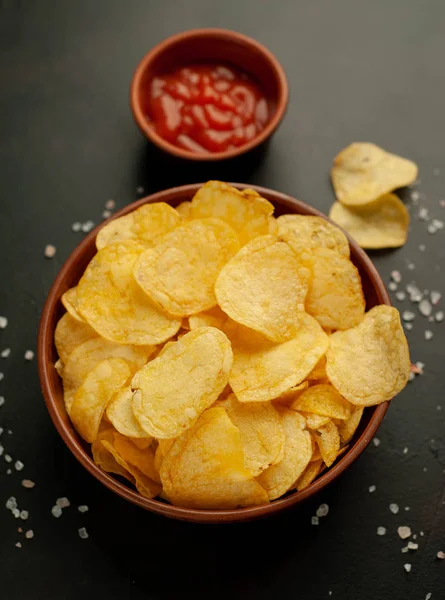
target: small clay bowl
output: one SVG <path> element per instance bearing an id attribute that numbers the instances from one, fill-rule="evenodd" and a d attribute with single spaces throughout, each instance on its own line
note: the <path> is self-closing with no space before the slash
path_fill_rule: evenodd
<path id="1" fill-rule="evenodd" d="M 156 46 L 146 54 L 137 67 L 131 83 L 130 101 L 133 114 L 138 126 L 148 139 L 165 152 L 181 158 L 198 161 L 212 161 L 231 158 L 241 155 L 259 146 L 272 136 L 283 118 L 287 107 L 289 94 L 286 76 L 278 60 L 262 44 L 242 34 L 222 29 L 198 29 L 186 31 L 168 38 Z M 156 76 L 186 65 L 206 62 L 225 63 L 236 67 L 257 81 L 265 95 L 272 113 L 269 121 L 263 131 L 249 142 L 235 149 L 215 153 L 191 152 L 180 148 L 166 141 L 155 132 L 144 109 L 146 95 L 150 81 Z"/>
<path id="2" fill-rule="evenodd" d="M 62 383 L 54 367 L 57 356 L 53 341 L 56 324 L 64 311 L 61 301 L 62 294 L 68 289 L 76 285 L 88 264 L 96 252 L 95 236 L 102 225 L 93 230 L 75 249 L 60 271 L 50 291 L 42 313 L 38 342 L 38 357 L 41 386 L 48 410 L 56 428 L 71 452 L 88 471 L 102 483 L 123 498 L 147 510 L 173 518 L 195 522 L 222 522 L 246 521 L 274 514 L 315 495 L 333 481 L 351 465 L 365 449 L 375 434 L 388 408 L 388 402 L 365 409 L 359 428 L 345 453 L 331 468 L 327 470 L 307 488 L 300 492 L 294 491 L 268 505 L 227 510 L 199 510 L 174 506 L 161 500 L 144 498 L 126 483 L 101 470 L 92 460 L 89 446 L 78 436 L 69 419 L 64 407 Z M 369 258 L 353 240 L 349 238 L 352 260 L 360 271 L 368 310 L 378 304 L 390 304 L 389 296 L 379 275 Z M 289 213 L 326 217 L 314 208 L 289 196 L 262 187 L 239 184 L 232 184 L 241 189 L 251 186 L 275 205 L 275 215 Z M 144 204 L 154 202 L 166 202 L 174 206 L 192 197 L 202 184 L 192 184 L 159 192 L 129 205 L 116 213 L 113 218 L 125 215 Z"/>

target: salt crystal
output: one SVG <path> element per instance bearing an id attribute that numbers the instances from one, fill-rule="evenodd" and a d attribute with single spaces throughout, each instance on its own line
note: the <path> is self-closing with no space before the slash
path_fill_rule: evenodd
<path id="1" fill-rule="evenodd" d="M 404 563 L 404 568 L 407 573 L 411 572 L 411 564 L 407 563 L 405 565 Z"/>
<path id="2" fill-rule="evenodd" d="M 55 246 L 51 244 L 47 244 L 45 247 L 44 252 L 44 256 L 47 258 L 52 258 L 55 256 L 56 252 L 56 248 Z"/>
<path id="3" fill-rule="evenodd" d="M 382 536 L 386 534 L 387 529 L 385 527 L 381 526 L 380 525 L 377 529 L 377 535 Z"/>
<path id="4" fill-rule="evenodd" d="M 2 396 L 0 396 L 0 406 L 4 405 L 5 401 L 5 398 Z"/>
<path id="5" fill-rule="evenodd" d="M 391 503 L 389 506 L 390 511 L 394 514 L 397 514 L 399 511 L 399 506 L 395 503 Z"/>
<path id="6" fill-rule="evenodd" d="M 400 283 L 402 279 L 402 277 L 400 271 L 396 270 L 393 270 L 391 273 L 391 277 L 394 282 L 396 283 Z"/>
<path id="7" fill-rule="evenodd" d="M 11 475 L 12 471 L 10 468 L 6 470 L 6 474 L 9 475 Z"/>
<path id="8" fill-rule="evenodd" d="M 418 217 L 420 220 L 427 221 L 429 218 L 429 212 L 427 208 L 425 207 L 420 207 L 418 213 Z"/>
<path id="9" fill-rule="evenodd" d="M 424 374 L 424 371 L 425 363 L 421 362 L 422 361 L 417 361 L 415 364 L 415 365 L 417 369 L 419 374 L 422 375 Z"/>
<path id="10" fill-rule="evenodd" d="M 12 512 L 13 516 L 16 518 L 20 518 L 20 512 L 18 508 L 13 508 L 11 512 Z"/>
<path id="11" fill-rule="evenodd" d="M 415 313 L 411 311 L 404 311 L 402 314 L 402 319 L 405 321 L 413 321 L 415 318 Z"/>
<path id="12" fill-rule="evenodd" d="M 423 470 L 423 472 L 427 472 L 428 471 L 427 467 L 424 467 Z"/>
<path id="13" fill-rule="evenodd" d="M 438 230 L 444 229 L 445 225 L 445 223 L 441 220 L 437 219 L 433 219 L 431 223 Z"/>
<path id="14" fill-rule="evenodd" d="M 85 222 L 84 222 L 81 227 L 82 231 L 86 233 L 92 230 L 94 226 L 94 222 L 90 220 L 89 220 Z"/>
<path id="15" fill-rule="evenodd" d="M 56 505 L 52 507 L 51 511 L 52 515 L 56 518 L 59 518 L 62 514 L 62 509 L 58 506 Z"/>
<path id="16" fill-rule="evenodd" d="M 425 536 L 424 535 L 424 532 L 422 531 L 419 532 L 421 537 Z"/>
<path id="17" fill-rule="evenodd" d="M 13 496 L 12 496 L 7 500 L 5 505 L 8 510 L 12 510 L 16 508 L 17 508 L 17 501 L 15 497 Z"/>
<path id="18" fill-rule="evenodd" d="M 416 203 L 420 198 L 420 193 L 416 190 L 415 190 L 411 192 L 411 198 L 414 203 Z"/>
<path id="19" fill-rule="evenodd" d="M 402 539 L 406 539 L 410 537 L 412 532 L 411 533 L 411 528 L 407 526 L 399 526 L 397 530 L 398 532 L 399 537 Z"/>
<path id="20" fill-rule="evenodd" d="M 437 558 L 441 560 L 445 559 L 445 553 L 442 551 L 438 551 L 436 557 L 437 555 Z"/>
<path id="21" fill-rule="evenodd" d="M 419 544 L 415 543 L 411 541 L 409 541 L 408 544 L 408 549 L 413 550 L 417 550 L 419 548 Z"/>
<path id="22" fill-rule="evenodd" d="M 34 533 L 33 530 L 29 530 L 25 532 L 25 538 L 28 539 L 32 539 L 34 537 Z"/>
<path id="23" fill-rule="evenodd" d="M 403 450 L 403 454 L 407 454 L 409 450 L 408 451 L 408 447 L 405 447 Z"/>
<path id="24" fill-rule="evenodd" d="M 390 291 L 396 291 L 398 287 L 396 283 L 392 281 L 390 283 L 389 281 L 388 287 Z"/>
<path id="25" fill-rule="evenodd" d="M 415 268 L 415 264 L 411 262 L 410 261 L 407 265 L 407 268 L 410 270 L 414 270 Z"/>
<path id="26" fill-rule="evenodd" d="M 402 301 L 405 300 L 406 296 L 405 292 L 403 291 L 399 291 L 397 292 L 396 292 L 395 296 L 398 301 Z"/>
<path id="27" fill-rule="evenodd" d="M 65 497 L 61 497 L 56 500 L 56 506 L 57 506 L 62 509 L 70 506 L 70 501 Z"/>
<path id="28" fill-rule="evenodd" d="M 432 593 L 430 592 L 426 594 L 425 599 L 426 600 L 430 600 L 432 596 Z"/>
<path id="29" fill-rule="evenodd" d="M 83 539 L 87 539 L 89 536 L 85 527 L 81 527 L 83 528 L 79 528 L 78 533 L 80 538 Z"/>
<path id="30" fill-rule="evenodd" d="M 409 380 L 410 382 L 414 380 L 415 378 L 415 373 L 411 372 L 409 374 Z"/>
<path id="31" fill-rule="evenodd" d="M 376 437 L 374 437 L 372 441 L 373 441 L 374 446 L 377 447 L 380 445 L 380 439 Z"/>
<path id="32" fill-rule="evenodd" d="M 312 516 L 311 519 L 311 524 L 314 525 L 319 525 L 319 518 L 316 516 Z"/>
<path id="33" fill-rule="evenodd" d="M 428 233 L 433 234 L 435 234 L 437 232 L 437 228 L 436 227 L 433 223 L 429 223 L 427 229 Z"/>
<path id="34" fill-rule="evenodd" d="M 18 527 L 18 532 L 20 533 L 24 532 L 23 531 L 22 527 Z"/>
<path id="35" fill-rule="evenodd" d="M 402 547 L 401 550 L 402 553 L 407 553 L 409 550 L 408 546 L 404 546 L 406 547 Z"/>
<path id="36" fill-rule="evenodd" d="M 411 283 L 406 286 L 406 290 L 408 293 L 412 302 L 418 302 L 423 299 L 422 298 L 422 293 L 418 287 L 413 283 Z"/>
<path id="37" fill-rule="evenodd" d="M 0 380 L 1 382 L 4 378 L 4 373 L 2 372 L 0 372 Z"/>
<path id="38" fill-rule="evenodd" d="M 405 506 L 404 509 L 406 511 L 410 511 L 410 506 Z"/>
<path id="39" fill-rule="evenodd" d="M 372 486 L 369 486 L 368 490 L 371 494 L 372 493 L 376 491 L 376 487 L 375 485 L 370 485 Z"/>
<path id="40" fill-rule="evenodd" d="M 444 311 L 438 311 L 435 315 L 435 320 L 438 322 L 442 322 L 444 319 Z"/>
<path id="41" fill-rule="evenodd" d="M 2 456 L 4 452 L 4 448 L 0 443 L 0 456 Z"/>
<path id="42" fill-rule="evenodd" d="M 437 405 L 436 408 L 439 412 L 440 411 L 442 410 L 442 406 L 441 405 Z"/>
<path id="43" fill-rule="evenodd" d="M 430 295 L 431 297 L 431 301 L 433 305 L 437 305 L 440 300 L 442 295 L 441 294 L 439 291 L 433 290 Z"/>
<path id="44" fill-rule="evenodd" d="M 105 204 L 105 208 L 108 210 L 113 210 L 115 207 L 115 201 L 111 199 L 109 199 Z"/>
<path id="45" fill-rule="evenodd" d="M 82 225 L 80 222 L 74 222 L 71 227 L 72 229 L 72 231 L 77 232 L 81 231 Z"/>
<path id="46" fill-rule="evenodd" d="M 144 193 L 144 188 L 141 186 L 137 187 L 137 190 L 136 190 L 138 194 L 140 194 Z"/>
<path id="47" fill-rule="evenodd" d="M 9 454 L 5 454 L 4 458 L 7 463 L 11 463 L 13 459 L 12 458 Z"/>
<path id="48" fill-rule="evenodd" d="M 404 324 L 406 330 L 411 331 L 413 328 L 413 324 L 409 322 Z"/>
<path id="49" fill-rule="evenodd" d="M 24 488 L 30 489 L 34 488 L 35 484 L 32 480 L 27 479 L 23 479 L 21 483 Z"/>
<path id="50" fill-rule="evenodd" d="M 322 504 L 317 508 L 316 512 L 316 516 L 319 517 L 324 517 L 328 515 L 329 510 L 329 506 L 326 504 Z"/>
<path id="51" fill-rule="evenodd" d="M 434 334 L 433 333 L 431 330 L 425 330 L 424 334 L 425 340 L 429 341 L 430 340 L 432 339 Z"/>
<path id="52" fill-rule="evenodd" d="M 0 316 L 0 329 L 4 329 L 6 328 L 8 323 L 8 319 L 6 317 L 2 316 Z"/>
<path id="53" fill-rule="evenodd" d="M 14 465 L 14 466 L 17 471 L 21 471 L 24 467 L 24 463 L 19 460 L 17 460 Z"/>
<path id="54" fill-rule="evenodd" d="M 23 520 L 27 520 L 29 516 L 29 512 L 26 510 L 22 510 L 20 513 L 20 518 Z"/>
<path id="55" fill-rule="evenodd" d="M 423 251 L 421 252 L 425 251 L 426 247 L 424 244 L 420 244 L 419 247 L 419 251 Z"/>
<path id="56" fill-rule="evenodd" d="M 426 299 L 424 299 L 420 301 L 419 306 L 419 312 L 424 316 L 428 316 L 431 314 L 432 310 L 432 306 L 430 302 Z"/>
<path id="57" fill-rule="evenodd" d="M 3 427 L 0 427 L 0 435 L 2 435 L 4 430 Z"/>
<path id="58" fill-rule="evenodd" d="M 25 360 L 30 361 L 34 358 L 34 352 L 31 350 L 26 350 L 25 354 L 24 355 Z"/>
<path id="59" fill-rule="evenodd" d="M 104 210 L 102 213 L 102 218 L 105 219 L 109 218 L 111 215 L 112 214 L 111 211 L 107 210 Z"/>
<path id="60" fill-rule="evenodd" d="M 4 348 L 6 349 L 2 350 L 0 356 L 3 358 L 8 358 L 10 356 L 11 350 L 10 348 Z"/>
<path id="61" fill-rule="evenodd" d="M 16 542 L 15 546 L 18 548 L 21 548 L 22 546 L 21 542 Z"/>
<path id="62" fill-rule="evenodd" d="M 90 508 L 86 505 L 81 505 L 79 506 L 78 507 L 78 511 L 82 513 L 84 513 L 88 511 L 89 509 Z"/>

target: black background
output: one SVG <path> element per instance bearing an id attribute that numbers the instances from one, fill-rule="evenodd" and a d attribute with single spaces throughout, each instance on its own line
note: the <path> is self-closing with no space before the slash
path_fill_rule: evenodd
<path id="1" fill-rule="evenodd" d="M 242 525 L 202 526 L 175 522 L 146 513 L 113 495 L 85 472 L 69 453 L 50 422 L 39 388 L 36 361 L 24 362 L 25 349 L 35 349 L 39 316 L 48 289 L 61 265 L 84 234 L 71 232 L 73 221 L 100 220 L 106 199 L 115 198 L 118 208 L 137 198 L 139 185 L 148 193 L 178 184 L 215 178 L 256 183 L 286 192 L 326 212 L 333 200 L 328 174 L 333 156 L 351 141 L 371 141 L 419 162 L 421 203 L 434 217 L 445 218 L 439 199 L 445 198 L 444 131 L 445 3 L 441 0 L 274 0 L 116 0 L 64 1 L 0 0 L 0 245 L 0 315 L 8 316 L 9 326 L 0 333 L 0 348 L 12 347 L 11 357 L 0 361 L 5 376 L 0 388 L 7 401 L 0 411 L 4 450 L 25 463 L 25 470 L 6 475 L 7 463 L 0 458 L 0 598 L 5 600 L 123 598 L 330 598 L 361 600 L 423 600 L 429 591 L 433 600 L 445 599 L 445 562 L 434 559 L 438 550 L 445 549 L 444 471 L 445 467 L 443 347 L 443 324 L 430 324 L 418 314 L 409 337 L 413 359 L 426 362 L 425 371 L 393 403 L 379 433 L 380 447 L 371 446 L 343 477 L 314 500 L 277 518 Z M 128 105 L 129 82 L 137 62 L 150 47 L 174 32 L 201 26 L 226 26 L 257 38 L 276 54 L 289 76 L 291 99 L 288 113 L 266 156 L 226 165 L 178 165 L 153 153 L 133 122 Z M 405 284 L 414 279 L 421 287 L 443 291 L 444 230 L 429 236 L 425 222 L 417 220 L 414 206 L 410 238 L 404 249 L 372 255 L 386 282 L 392 269 L 400 269 Z M 419 550 L 402 555 L 396 527 L 407 524 L 418 534 Z M 12 494 L 31 516 L 24 524 L 2 506 Z M 59 496 L 67 496 L 72 504 L 57 521 L 49 511 Z M 328 502 L 330 511 L 317 528 L 309 523 L 319 503 Z M 42 251 L 48 242 L 58 247 L 55 259 L 45 259 Z M 34 530 L 35 538 L 27 541 L 16 531 L 20 525 Z M 36 481 L 33 491 L 20 487 L 22 476 Z M 76 530 L 86 525 L 90 538 L 81 541 Z M 388 511 L 390 501 L 401 505 L 398 516 Z M 77 513 L 77 504 L 89 504 L 89 513 Z M 423 339 L 426 327 L 436 334 L 430 342 Z M 388 529 L 385 537 L 375 535 L 380 524 Z M 402 569 L 405 562 L 413 563 L 410 575 Z"/>

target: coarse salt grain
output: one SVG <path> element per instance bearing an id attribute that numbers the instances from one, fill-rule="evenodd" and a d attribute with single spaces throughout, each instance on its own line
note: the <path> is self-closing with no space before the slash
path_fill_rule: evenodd
<path id="1" fill-rule="evenodd" d="M 429 212 L 427 208 L 425 207 L 420 207 L 418 213 L 418 218 L 423 221 L 428 221 L 429 219 Z"/>
<path id="2" fill-rule="evenodd" d="M 406 295 L 404 291 L 398 291 L 395 295 L 395 296 L 398 301 L 404 301 L 406 297 Z"/>
<path id="3" fill-rule="evenodd" d="M 413 202 L 417 202 L 420 198 L 420 193 L 416 190 L 415 190 L 411 192 L 411 198 Z"/>
<path id="4" fill-rule="evenodd" d="M 23 520 L 27 520 L 29 516 L 29 512 L 26 510 L 22 510 L 20 513 L 20 518 Z"/>
<path id="5" fill-rule="evenodd" d="M 77 232 L 81 231 L 82 225 L 80 222 L 74 222 L 71 227 L 72 229 L 72 231 Z"/>
<path id="6" fill-rule="evenodd" d="M 21 548 L 22 546 L 21 542 L 16 542 L 15 546 L 18 548 Z"/>
<path id="7" fill-rule="evenodd" d="M 417 550 L 419 548 L 419 544 L 415 543 L 416 542 L 409 541 L 407 546 L 409 550 Z"/>
<path id="8" fill-rule="evenodd" d="M 430 302 L 426 299 L 422 299 L 419 304 L 419 311 L 423 316 L 427 316 L 431 315 L 432 310 L 432 306 Z"/>
<path id="9" fill-rule="evenodd" d="M 138 186 L 137 189 L 137 193 L 140 194 L 144 193 L 144 188 L 142 186 Z"/>
<path id="10" fill-rule="evenodd" d="M 89 509 L 90 508 L 86 505 L 79 505 L 78 507 L 78 511 L 82 513 L 84 513 L 88 511 Z"/>
<path id="11" fill-rule="evenodd" d="M 419 247 L 419 251 L 423 251 L 421 252 L 425 251 L 426 247 L 424 244 L 420 244 Z"/>
<path id="12" fill-rule="evenodd" d="M 412 532 L 411 533 L 411 528 L 407 526 L 399 526 L 397 530 L 398 534 L 401 539 L 406 539 L 410 537 Z"/>
<path id="13" fill-rule="evenodd" d="M 408 447 L 405 447 L 403 450 L 403 454 L 407 454 L 409 450 L 408 451 Z"/>
<path id="14" fill-rule="evenodd" d="M 33 530 L 27 530 L 25 533 L 25 538 L 28 539 L 32 539 L 34 537 L 34 533 Z"/>
<path id="15" fill-rule="evenodd" d="M 24 463 L 19 460 L 17 460 L 14 465 L 14 466 L 17 471 L 21 471 L 24 467 Z"/>
<path id="16" fill-rule="evenodd" d="M 10 348 L 5 348 L 5 349 L 1 351 L 0 356 L 3 358 L 8 358 L 10 356 L 11 350 Z"/>
<path id="17" fill-rule="evenodd" d="M 7 463 L 11 463 L 13 459 L 12 458 L 9 454 L 5 454 L 4 458 Z"/>
<path id="18" fill-rule="evenodd" d="M 5 401 L 5 398 L 2 396 L 0 396 L 0 406 L 4 405 Z"/>
<path id="19" fill-rule="evenodd" d="M 430 294 L 432 304 L 435 305 L 437 305 L 440 300 L 442 296 L 440 292 L 438 291 L 433 290 Z"/>
<path id="20" fill-rule="evenodd" d="M 90 220 L 84 222 L 81 227 L 82 231 L 86 233 L 91 231 L 92 230 L 94 226 L 94 222 Z"/>
<path id="21" fill-rule="evenodd" d="M 61 497 L 56 500 L 56 504 L 60 509 L 66 508 L 70 506 L 70 502 L 67 497 Z"/>
<path id="22" fill-rule="evenodd" d="M 398 286 L 396 285 L 398 284 L 392 281 L 388 284 L 389 291 L 396 291 Z"/>
<path id="23" fill-rule="evenodd" d="M 376 447 L 378 447 L 380 444 L 380 439 L 376 437 L 374 437 L 372 441 L 373 441 L 373 445 Z"/>
<path id="24" fill-rule="evenodd" d="M 5 506 L 8 510 L 12 510 L 16 508 L 17 508 L 17 501 L 15 497 L 13 496 L 11 496 L 6 502 Z"/>
<path id="25" fill-rule="evenodd" d="M 56 252 L 56 248 L 54 245 L 50 244 L 49 244 L 45 246 L 44 252 L 44 256 L 47 258 L 52 258 L 55 256 Z"/>
<path id="26" fill-rule="evenodd" d="M 107 210 L 104 210 L 102 213 L 102 218 L 105 219 L 109 218 L 111 215 L 112 214 L 111 211 Z"/>
<path id="27" fill-rule="evenodd" d="M 62 509 L 58 506 L 56 505 L 52 507 L 51 511 L 52 515 L 56 518 L 59 518 L 62 514 Z"/>
<path id="28" fill-rule="evenodd" d="M 425 599 L 426 600 L 430 600 L 432 596 L 432 593 L 430 592 L 426 594 Z"/>
<path id="29" fill-rule="evenodd" d="M 438 322 L 442 322 L 444 319 L 444 312 L 442 311 L 438 311 L 435 315 L 435 320 Z"/>
<path id="30" fill-rule="evenodd" d="M 426 341 L 428 341 L 432 339 L 434 334 L 433 333 L 431 330 L 425 330 L 424 335 Z"/>
<path id="31" fill-rule="evenodd" d="M 409 322 L 407 323 L 405 323 L 404 326 L 406 330 L 411 331 L 413 328 L 413 324 Z"/>
<path id="32" fill-rule="evenodd" d="M 387 529 L 385 527 L 381 526 L 380 525 L 377 529 L 377 535 L 382 536 L 386 534 Z"/>
<path id="33" fill-rule="evenodd" d="M 328 515 L 329 510 L 329 506 L 326 504 L 322 504 L 317 508 L 316 512 L 316 516 L 320 518 L 320 517 L 324 517 Z"/>
<path id="34" fill-rule="evenodd" d="M 411 262 L 410 261 L 407 265 L 407 268 L 410 270 L 414 270 L 415 268 L 415 264 Z"/>
<path id="35" fill-rule="evenodd" d="M 390 510 L 393 514 L 397 514 L 399 511 L 399 506 L 395 503 L 390 503 L 389 508 Z"/>
<path id="36" fill-rule="evenodd" d="M 415 313 L 411 311 L 404 311 L 402 314 L 402 319 L 405 321 L 413 321 L 415 318 Z"/>
<path id="37" fill-rule="evenodd" d="M 402 277 L 400 271 L 396 270 L 393 270 L 391 273 L 391 277 L 394 282 L 396 283 L 400 283 L 402 279 Z"/>
<path id="38" fill-rule="evenodd" d="M 0 372 L 0 380 L 1 382 L 4 378 L 4 373 L 2 372 Z"/>
<path id="39" fill-rule="evenodd" d="M 369 493 L 372 493 L 376 491 L 376 486 L 374 485 L 370 485 L 368 489 Z"/>
<path id="40" fill-rule="evenodd" d="M 113 210 L 114 209 L 116 204 L 114 200 L 113 199 L 109 199 L 105 204 L 105 208 L 109 210 Z"/>
<path id="41" fill-rule="evenodd" d="M 407 573 L 411 572 L 411 564 L 407 563 L 405 563 L 404 566 L 404 568 Z"/>
<path id="42" fill-rule="evenodd" d="M 445 553 L 442 551 L 438 551 L 436 557 L 437 555 L 437 558 L 441 560 L 445 559 Z"/>
<path id="43" fill-rule="evenodd" d="M 6 317 L 2 316 L 0 316 L 0 329 L 5 329 L 7 327 L 8 323 L 8 319 Z"/>
<path id="44" fill-rule="evenodd" d="M 28 479 L 24 479 L 21 483 L 24 488 L 31 489 L 35 487 L 35 482 L 32 482 L 34 481 Z"/>
<path id="45" fill-rule="evenodd" d="M 33 360 L 34 356 L 34 352 L 31 350 L 26 350 L 25 354 L 24 355 L 25 360 L 29 361 Z"/>
<path id="46" fill-rule="evenodd" d="M 6 470 L 6 474 L 9 475 L 11 475 L 12 471 L 10 468 Z"/>
<path id="47" fill-rule="evenodd" d="M 316 516 L 312 516 L 311 519 L 311 524 L 314 525 L 319 525 L 319 518 Z"/>
<path id="48" fill-rule="evenodd" d="M 441 220 L 434 218 L 431 223 L 434 225 L 437 230 L 440 230 L 444 228 L 445 227 L 445 223 Z"/>
<path id="49" fill-rule="evenodd" d="M 85 527 L 81 527 L 83 528 L 79 528 L 78 533 L 80 538 L 83 539 L 87 539 L 89 536 L 87 531 Z"/>
<path id="50" fill-rule="evenodd" d="M 410 511 L 410 506 L 405 506 L 404 509 L 406 511 Z"/>

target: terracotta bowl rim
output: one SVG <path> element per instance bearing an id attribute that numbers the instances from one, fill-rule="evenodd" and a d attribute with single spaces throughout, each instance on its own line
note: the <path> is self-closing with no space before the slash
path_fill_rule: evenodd
<path id="1" fill-rule="evenodd" d="M 278 60 L 263 44 L 248 36 L 228 29 L 214 28 L 200 28 L 181 32 L 165 39 L 148 51 L 137 66 L 132 79 L 130 89 L 130 103 L 132 112 L 137 124 L 146 137 L 160 149 L 179 158 L 196 161 L 213 161 L 229 159 L 239 156 L 259 146 L 269 138 L 277 128 L 285 115 L 289 98 L 289 88 L 285 72 Z M 194 153 L 180 148 L 168 142 L 161 137 L 149 126 L 139 101 L 139 91 L 142 78 L 149 64 L 169 48 L 181 42 L 204 37 L 213 37 L 218 39 L 238 41 L 261 55 L 265 62 L 269 63 L 275 74 L 278 86 L 278 91 L 276 107 L 273 115 L 263 131 L 251 141 L 235 149 L 214 153 Z"/>
<path id="2" fill-rule="evenodd" d="M 71 424 L 64 419 L 64 409 L 59 409 L 56 398 L 51 389 L 52 353 L 54 331 L 49 328 L 52 313 L 60 308 L 61 290 L 66 288 L 65 282 L 78 260 L 94 242 L 96 235 L 101 227 L 113 219 L 127 214 L 145 203 L 162 201 L 171 202 L 176 199 L 192 196 L 202 184 L 197 183 L 180 186 L 158 192 L 127 205 L 94 229 L 77 245 L 60 270 L 50 290 L 44 306 L 41 318 L 38 337 L 38 368 L 42 392 L 51 418 L 59 434 L 77 460 L 100 482 L 123 498 L 147 510 L 169 517 L 187 521 L 208 523 L 245 521 L 271 515 L 315 495 L 347 469 L 367 447 L 380 425 L 389 406 L 389 401 L 370 408 L 374 410 L 364 431 L 340 460 L 317 479 L 307 488 L 299 492 L 293 492 L 282 498 L 261 506 L 222 510 L 205 510 L 185 508 L 171 505 L 155 499 L 147 499 L 99 468 L 81 445 L 77 434 Z M 325 215 L 316 209 L 288 195 L 255 185 L 231 183 L 240 189 L 253 188 L 276 204 L 284 206 L 297 214 L 310 214 L 320 216 L 331 222 Z M 361 269 L 366 271 L 372 284 L 383 304 L 391 305 L 390 298 L 384 284 L 372 262 L 361 248 L 348 236 L 351 248 L 351 254 L 357 259 Z"/>

